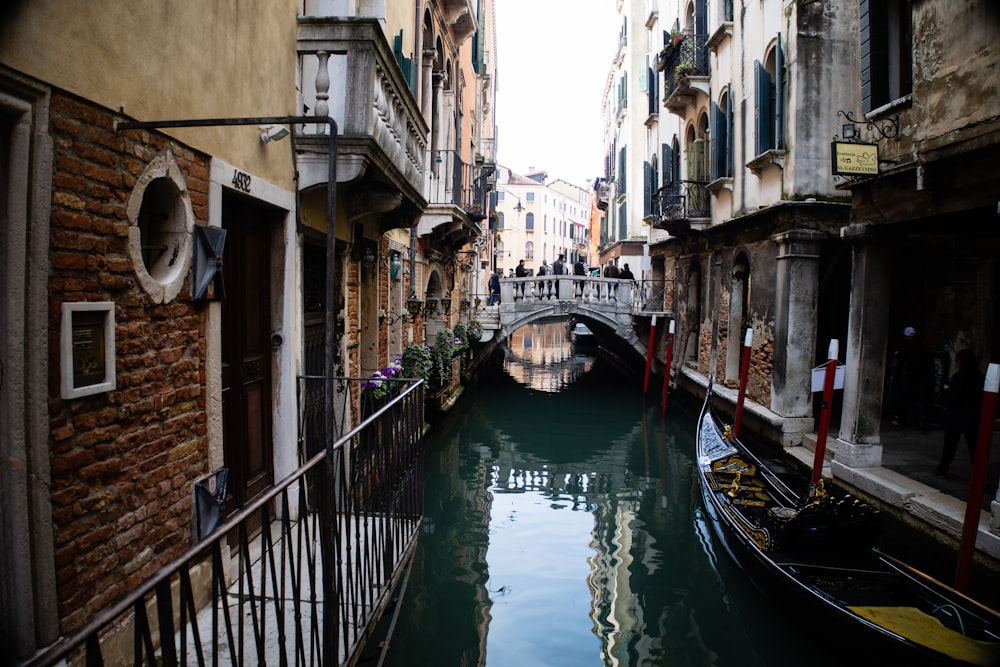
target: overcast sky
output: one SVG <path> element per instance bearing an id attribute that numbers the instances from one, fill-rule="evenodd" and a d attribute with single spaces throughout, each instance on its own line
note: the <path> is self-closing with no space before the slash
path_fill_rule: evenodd
<path id="1" fill-rule="evenodd" d="M 498 88 L 496 106 L 498 133 L 498 163 L 522 174 L 532 167 L 545 170 L 550 180 L 561 179 L 588 188 L 593 179 L 603 173 L 603 138 L 601 102 L 619 32 L 614 0 L 496 0 Z"/>

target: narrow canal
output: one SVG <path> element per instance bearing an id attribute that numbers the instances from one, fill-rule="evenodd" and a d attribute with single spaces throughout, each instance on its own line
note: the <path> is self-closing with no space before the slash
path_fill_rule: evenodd
<path id="1" fill-rule="evenodd" d="M 503 372 L 486 378 L 426 442 L 425 523 L 387 664 L 398 666 L 578 667 L 616 665 L 840 665 L 825 655 L 829 650 L 801 636 L 789 616 L 770 605 L 737 571 L 713 541 L 702 508 L 693 465 L 693 433 L 698 401 L 677 399 L 663 419 L 657 400 L 642 398 L 642 377 L 625 377 L 589 352 L 572 347 L 565 322 L 525 328 L 513 336 Z"/>

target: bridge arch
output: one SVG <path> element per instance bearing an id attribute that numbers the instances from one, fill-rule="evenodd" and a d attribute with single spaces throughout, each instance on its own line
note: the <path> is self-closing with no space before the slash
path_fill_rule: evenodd
<path id="1" fill-rule="evenodd" d="M 505 308 L 501 305 L 499 334 L 503 339 L 522 327 L 548 319 L 564 317 L 591 322 L 612 333 L 642 359 L 646 354 L 646 347 L 634 330 L 630 308 L 619 308 L 603 304 L 571 300 L 565 301 L 543 302 L 525 305 L 529 307 Z"/>

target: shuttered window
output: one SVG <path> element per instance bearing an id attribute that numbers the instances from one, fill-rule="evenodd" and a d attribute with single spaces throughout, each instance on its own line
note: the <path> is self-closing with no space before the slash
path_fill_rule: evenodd
<path id="1" fill-rule="evenodd" d="M 859 0 L 859 13 L 861 32 L 861 77 L 862 111 L 866 113 L 912 92 L 912 12 L 909 0 Z"/>
<path id="2" fill-rule="evenodd" d="M 760 61 L 754 61 L 755 99 L 755 152 L 758 156 L 773 147 L 773 122 L 771 104 L 772 77 Z"/>

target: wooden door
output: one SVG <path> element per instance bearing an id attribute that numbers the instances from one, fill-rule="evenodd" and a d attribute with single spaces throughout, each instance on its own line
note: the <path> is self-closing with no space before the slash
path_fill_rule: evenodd
<path id="1" fill-rule="evenodd" d="M 223 227 L 228 231 L 223 259 L 226 297 L 222 305 L 222 362 L 223 430 L 225 466 L 229 468 L 229 510 L 245 506 L 273 484 L 273 471 L 271 381 L 272 355 L 270 341 L 271 326 L 270 309 L 271 292 L 270 269 L 270 223 L 272 216 L 268 210 L 235 196 L 225 196 L 223 200 Z"/>

